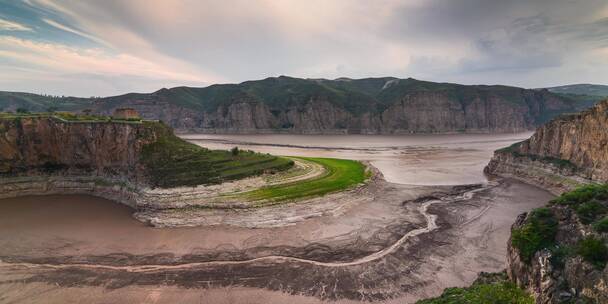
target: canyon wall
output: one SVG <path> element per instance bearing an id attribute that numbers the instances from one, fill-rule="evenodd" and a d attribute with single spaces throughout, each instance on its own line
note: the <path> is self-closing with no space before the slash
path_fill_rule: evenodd
<path id="1" fill-rule="evenodd" d="M 377 101 L 370 97 L 368 109 L 353 111 L 342 105 L 337 105 L 330 97 L 311 94 L 309 99 L 293 104 L 271 105 L 264 101 L 250 96 L 241 97 L 232 101 L 220 104 L 215 109 L 195 110 L 177 106 L 168 93 L 157 92 L 150 96 L 134 96 L 109 104 L 101 100 L 93 107 L 97 113 L 108 114 L 118 107 L 132 107 L 138 110 L 144 118 L 162 120 L 181 132 L 222 133 L 280 133 L 303 134 L 396 134 L 419 133 L 454 133 L 461 132 L 480 133 L 519 132 L 534 129 L 542 118 L 556 112 L 573 111 L 572 105 L 561 98 L 548 92 L 517 89 L 512 91 L 515 101 L 493 93 L 490 88 L 474 92 L 468 99 L 454 98 L 454 92 L 445 90 L 407 92 L 379 106 Z"/>
<path id="2" fill-rule="evenodd" d="M 101 177 L 116 178 L 135 183 L 145 183 L 146 179 L 143 166 L 139 161 L 142 147 L 156 140 L 155 132 L 142 123 L 116 122 L 112 123 L 102 122 L 66 122 L 54 117 L 21 117 L 12 119 L 0 119 L 0 176 L 27 176 L 45 174 L 97 176 Z"/>
<path id="3" fill-rule="evenodd" d="M 230 133 L 355 134 L 453 133 L 460 132 L 482 133 L 505 132 L 516 132 L 533 129 L 557 114 L 576 111 L 577 101 L 543 90 L 534 90 L 503 86 L 466 85 L 430 82 L 413 79 L 381 78 L 349 79 L 302 79 L 282 76 L 234 84 L 214 85 L 202 88 L 182 87 L 163 89 L 147 94 L 132 93 L 113 97 L 84 99 L 49 97 L 22 93 L 0 92 L 0 108 L 14 111 L 19 107 L 35 111 L 46 111 L 45 104 L 57 110 L 75 111 L 88 110 L 94 113 L 109 115 L 117 108 L 134 108 L 146 119 L 161 120 L 179 132 Z"/>
<path id="4" fill-rule="evenodd" d="M 507 148 L 496 151 L 492 159 L 486 168 L 487 173 L 518 178 L 525 181 L 548 189 L 556 194 L 573 189 L 582 184 L 593 182 L 608 183 L 608 99 L 597 104 L 588 110 L 575 114 L 563 115 L 538 128 L 531 138 Z"/>
<path id="5" fill-rule="evenodd" d="M 536 299 L 536 303 L 608 303 L 608 268 L 606 264 L 608 257 L 608 185 L 600 186 L 608 182 L 608 99 L 587 110 L 576 114 L 563 115 L 538 128 L 531 138 L 495 152 L 485 171 L 491 174 L 519 179 L 546 189 L 560 196 L 543 208 L 521 215 L 513 226 L 511 238 L 508 244 L 508 255 L 507 272 L 511 280 L 532 292 Z"/>

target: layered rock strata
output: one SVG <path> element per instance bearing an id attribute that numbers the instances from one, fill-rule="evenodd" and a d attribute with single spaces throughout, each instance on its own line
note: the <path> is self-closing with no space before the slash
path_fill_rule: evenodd
<path id="1" fill-rule="evenodd" d="M 556 194 L 573 189 L 582 184 L 594 182 L 604 183 L 608 182 L 608 99 L 587 110 L 579 113 L 561 116 L 538 128 L 531 138 L 503 149 L 496 151 L 492 159 L 485 170 L 487 173 L 518 178 L 526 182 L 546 188 Z"/>

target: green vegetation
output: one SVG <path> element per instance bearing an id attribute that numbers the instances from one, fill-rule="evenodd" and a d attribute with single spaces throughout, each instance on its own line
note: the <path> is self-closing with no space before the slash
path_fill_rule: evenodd
<path id="1" fill-rule="evenodd" d="M 88 98 L 64 97 L 15 92 L 0 92 L 0 110 L 10 108 L 19 109 L 23 109 L 30 112 L 51 112 L 59 110 L 62 111 L 77 111 L 86 107 L 92 104 L 94 99 Z M 47 111 L 51 109 L 54 111 Z"/>
<path id="2" fill-rule="evenodd" d="M 598 232 L 603 233 L 608 232 L 608 216 L 605 217 L 599 220 L 593 224 L 593 228 Z"/>
<path id="3" fill-rule="evenodd" d="M 151 182 L 154 186 L 164 188 L 180 186 L 193 186 L 203 184 L 211 184 L 238 179 L 267 172 L 281 171 L 290 168 L 294 162 L 285 158 L 245 151 L 239 151 L 236 156 L 228 151 L 209 150 L 187 142 L 174 135 L 171 129 L 161 123 L 151 122 L 144 122 L 148 128 L 156 134 L 157 140 L 144 146 L 142 150 L 141 161 L 145 164 Z"/>
<path id="4" fill-rule="evenodd" d="M 445 289 L 442 295 L 437 298 L 427 299 L 416 302 L 416 304 L 533 304 L 535 299 L 524 290 L 518 287 L 514 283 L 507 281 L 506 274 L 502 273 L 488 281 L 479 279 L 471 286 L 467 288 L 449 288 Z"/>
<path id="5" fill-rule="evenodd" d="M 318 163 L 325 167 L 327 173 L 321 177 L 309 180 L 299 181 L 292 183 L 266 187 L 242 194 L 247 198 L 251 200 L 257 200 L 271 202 L 285 200 L 293 200 L 308 197 L 319 196 L 351 187 L 364 182 L 366 178 L 365 166 L 359 162 L 351 160 L 323 158 L 301 158 L 301 159 Z"/>
<path id="6" fill-rule="evenodd" d="M 553 265 L 559 268 L 563 268 L 567 259 L 572 256 L 576 253 L 574 249 L 570 246 L 564 245 L 560 245 L 562 246 L 556 246 L 550 249 L 551 251 L 551 255 L 550 260 Z"/>
<path id="7" fill-rule="evenodd" d="M 434 92 L 444 96 L 464 106 L 475 100 L 487 100 L 491 98 L 500 98 L 514 104 L 526 106 L 534 95 L 549 94 L 563 101 L 568 111 L 573 112 L 576 101 L 569 98 L 563 98 L 548 92 L 535 92 L 507 86 L 463 85 L 451 83 L 440 83 L 411 79 L 400 79 L 389 77 L 375 78 L 330 80 L 324 79 L 305 79 L 282 76 L 253 81 L 248 81 L 238 84 L 221 84 L 200 88 L 185 87 L 165 88 L 150 94 L 133 93 L 105 98 L 81 98 L 46 96 L 26 93 L 0 92 L 0 109 L 21 107 L 33 111 L 79 111 L 92 106 L 106 110 L 129 105 L 134 100 L 168 101 L 174 105 L 206 113 L 214 112 L 221 108 L 225 109 L 232 104 L 238 102 L 263 102 L 275 115 L 288 109 L 304 110 L 304 106 L 312 100 L 327 102 L 356 115 L 366 112 L 380 113 L 396 102 L 401 101 L 408 95 L 427 92 Z M 540 119 L 544 121 L 564 111 L 544 109 L 539 115 L 552 111 L 548 117 Z M 289 128 L 285 124 L 282 128 Z"/>
<path id="8" fill-rule="evenodd" d="M 550 208 L 539 208 L 532 211 L 528 217 L 526 222 L 522 227 L 512 230 L 511 241 L 512 245 L 519 250 L 521 258 L 524 262 L 529 263 L 536 252 L 542 249 L 555 247 L 555 238 L 557 231 L 557 223 Z"/>
<path id="9" fill-rule="evenodd" d="M 588 224 L 592 222 L 602 215 L 606 214 L 607 208 L 602 204 L 598 201 L 594 199 L 589 201 L 581 204 L 576 207 L 576 212 L 580 219 L 583 224 Z"/>
<path id="10" fill-rule="evenodd" d="M 566 160 L 558 158 L 546 156 L 540 156 L 532 154 L 522 154 L 516 151 L 512 151 L 513 154 L 517 157 L 525 157 L 533 161 L 539 161 L 548 164 L 552 164 L 557 167 L 563 169 L 569 168 L 570 169 L 575 169 L 578 167 L 577 166 L 568 160 Z"/>
<path id="11" fill-rule="evenodd" d="M 549 203 L 555 205 L 568 207 L 575 211 L 581 222 L 586 225 L 591 224 L 594 230 L 601 233 L 608 232 L 608 216 L 604 216 L 608 213 L 607 201 L 608 203 L 608 185 L 593 184 L 589 184 L 563 194 Z M 594 236 L 589 236 L 578 243 L 575 250 L 568 248 L 561 248 L 561 251 L 552 250 L 555 257 L 563 260 L 574 254 L 580 254 L 585 260 L 599 268 L 603 268 L 608 260 L 608 248 L 603 240 Z"/>
<path id="12" fill-rule="evenodd" d="M 529 159 L 533 161 L 538 161 L 549 164 L 552 164 L 557 167 L 563 169 L 575 169 L 578 167 L 568 160 L 553 157 L 545 156 L 540 156 L 532 154 L 523 154 L 518 151 L 518 146 L 527 141 L 521 141 L 523 142 L 518 142 L 511 145 L 507 147 L 496 150 L 496 152 L 509 153 L 516 157 L 521 157 Z"/>
<path id="13" fill-rule="evenodd" d="M 66 122 L 109 122 L 132 123 L 140 123 L 144 120 L 137 118 L 121 119 L 117 119 L 110 116 L 97 115 L 87 114 L 78 114 L 67 112 L 36 112 L 34 113 L 26 111 L 17 112 L 15 113 L 0 112 L 0 119 L 10 119 L 33 118 L 54 118 Z"/>
<path id="14" fill-rule="evenodd" d="M 512 145 L 496 150 L 496 152 L 513 153 L 513 154 L 517 153 L 517 149 L 521 144 L 525 142 L 525 140 L 523 141 L 517 142 L 512 144 Z M 523 154 L 518 154 L 515 156 L 521 155 Z"/>
<path id="15" fill-rule="evenodd" d="M 577 248 L 577 253 L 581 255 L 585 261 L 589 262 L 599 269 L 603 269 L 608 261 L 608 248 L 603 240 L 592 236 L 591 236 L 579 241 Z"/>
<path id="16" fill-rule="evenodd" d="M 597 184 L 590 184 L 578 188 L 572 191 L 563 194 L 559 197 L 551 201 L 550 203 L 553 204 L 563 205 L 575 207 L 582 203 L 590 201 L 594 199 L 596 200 L 603 201 L 608 200 L 608 184 L 603 185 Z"/>
<path id="17" fill-rule="evenodd" d="M 549 91 L 556 93 L 564 94 L 581 95 L 595 96 L 604 97 L 608 97 L 608 86 L 604 85 L 584 84 L 576 84 L 574 85 L 568 85 L 548 88 Z"/>

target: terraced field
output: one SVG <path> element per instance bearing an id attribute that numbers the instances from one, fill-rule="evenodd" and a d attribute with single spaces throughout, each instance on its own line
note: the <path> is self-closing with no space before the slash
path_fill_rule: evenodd
<path id="1" fill-rule="evenodd" d="M 143 122 L 156 129 L 155 133 L 159 135 L 156 141 L 143 147 L 141 159 L 148 169 L 151 181 L 154 186 L 165 188 L 181 186 L 192 186 L 204 184 L 215 184 L 261 174 L 282 171 L 292 167 L 294 162 L 289 159 L 266 154 L 257 153 L 249 151 L 240 151 L 235 154 L 222 150 L 210 150 L 185 141 L 174 135 L 170 129 L 162 124 L 151 122 L 152 123 Z"/>

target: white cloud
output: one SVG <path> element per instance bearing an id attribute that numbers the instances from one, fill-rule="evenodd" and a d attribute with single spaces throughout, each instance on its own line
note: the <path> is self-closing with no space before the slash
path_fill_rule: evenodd
<path id="1" fill-rule="evenodd" d="M 183 70 L 153 62 L 128 54 L 121 53 L 113 54 L 99 48 L 79 48 L 56 43 L 50 43 L 34 41 L 10 36 L 0 36 L 0 58 L 5 66 L 9 66 L 14 69 L 25 68 L 30 71 L 38 71 L 30 74 L 32 78 L 44 76 L 47 80 L 52 77 L 64 80 L 66 75 L 80 75 L 80 79 L 72 77 L 71 81 L 80 82 L 86 77 L 100 79 L 107 82 L 118 81 L 122 78 L 136 79 L 144 83 L 153 82 L 157 85 L 169 85 L 188 84 L 201 86 L 214 82 L 214 78 L 207 75 L 190 70 Z M 136 81 L 131 81 L 132 88 L 122 88 L 122 93 L 142 89 L 136 85 Z M 10 74 L 3 77 L 4 82 L 9 82 L 10 78 L 17 74 Z M 108 94 L 105 92 L 87 92 L 87 94 L 94 95 Z M 81 87 L 75 91 L 84 92 Z M 27 73 L 16 73 L 20 75 L 27 75 Z M 114 90 L 113 94 L 119 93 Z"/>
<path id="2" fill-rule="evenodd" d="M 75 29 L 65 25 L 59 23 L 53 20 L 47 18 L 43 18 L 42 21 L 58 29 L 75 34 L 82 37 L 95 41 L 102 44 L 107 45 L 107 42 L 104 41 L 94 36 Z"/>
<path id="3" fill-rule="evenodd" d="M 5 31 L 34 31 L 29 27 L 19 23 L 3 19 L 0 19 L 0 31 L 4 30 Z"/>
<path id="4" fill-rule="evenodd" d="M 418 77 L 430 80 L 469 83 L 498 83 L 534 87 L 593 78 L 597 82 L 608 82 L 608 76 L 601 64 L 588 64 L 601 61 L 606 51 L 594 51 L 606 46 L 606 31 L 608 4 L 605 0 L 589 0 L 574 6 L 571 0 L 524 0 L 502 1 L 472 0 L 389 0 L 367 1 L 341 0 L 283 0 L 234 0 L 229 2 L 197 0 L 165 1 L 136 0 L 124 1 L 27 0 L 38 11 L 43 10 L 45 24 L 98 42 L 100 50 L 71 50 L 94 61 L 86 63 L 98 73 L 133 75 L 129 83 L 137 84 L 138 79 L 158 73 L 158 77 L 184 82 L 199 78 L 209 82 L 233 82 L 279 75 L 333 78 L 344 76 L 354 78 L 376 76 Z M 0 46 L 7 58 L 26 56 L 27 52 L 5 50 Z M 77 74 L 79 69 L 70 64 L 51 68 Z M 44 65 L 43 50 L 28 61 Z M 60 60 L 48 60 L 46 68 Z M 81 62 L 86 60 L 75 55 L 70 55 Z M 114 63 L 127 66 L 110 68 Z"/>

